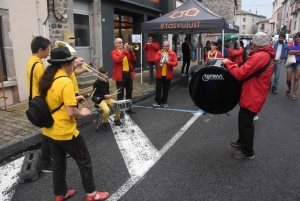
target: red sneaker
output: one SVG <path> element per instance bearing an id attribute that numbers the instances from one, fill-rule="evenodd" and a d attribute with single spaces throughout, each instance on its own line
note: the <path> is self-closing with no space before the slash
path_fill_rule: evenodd
<path id="1" fill-rule="evenodd" d="M 63 201 L 71 197 L 75 194 L 75 190 L 71 189 L 67 191 L 67 195 L 56 196 L 56 201 Z"/>
<path id="2" fill-rule="evenodd" d="M 109 193 L 107 192 L 100 192 L 96 191 L 95 195 L 91 196 L 87 194 L 86 197 L 86 201 L 99 201 L 107 199 L 109 197 Z"/>

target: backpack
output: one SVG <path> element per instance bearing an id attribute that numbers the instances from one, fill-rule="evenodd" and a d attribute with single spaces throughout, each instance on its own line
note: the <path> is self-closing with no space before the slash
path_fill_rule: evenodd
<path id="1" fill-rule="evenodd" d="M 35 63 L 31 71 L 30 84 L 30 94 L 29 99 L 30 97 L 29 103 L 29 107 L 27 111 L 26 110 L 26 115 L 29 121 L 34 125 L 41 128 L 44 127 L 49 128 L 53 125 L 54 121 L 52 115 L 52 114 L 60 109 L 64 104 L 63 102 L 60 106 L 59 106 L 50 112 L 47 104 L 44 97 L 40 96 L 35 96 L 32 100 L 32 84 L 33 68 L 34 68 L 36 63 Z M 63 77 L 67 77 L 65 76 L 59 76 L 53 80 L 53 82 L 57 79 Z"/>

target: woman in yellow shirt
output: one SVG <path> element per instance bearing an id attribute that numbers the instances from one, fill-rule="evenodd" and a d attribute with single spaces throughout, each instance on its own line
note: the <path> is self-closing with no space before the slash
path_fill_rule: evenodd
<path id="1" fill-rule="evenodd" d="M 48 105 L 50 111 L 56 108 L 63 103 L 65 105 L 53 114 L 54 124 L 49 128 L 42 128 L 42 132 L 48 139 L 50 145 L 53 161 L 53 175 L 54 193 L 56 197 L 56 201 L 62 201 L 74 195 L 75 190 L 67 190 L 66 178 L 66 153 L 67 151 L 76 162 L 80 171 L 83 187 L 87 194 L 86 201 L 103 200 L 109 196 L 109 192 L 99 192 L 95 191 L 95 187 L 92 170 L 91 158 L 83 137 L 80 134 L 76 127 L 76 122 L 75 118 L 80 118 L 90 115 L 90 111 L 86 108 L 79 110 L 76 107 L 77 101 L 85 99 L 81 96 L 74 97 L 74 87 L 72 81 L 66 76 L 72 71 L 74 58 L 67 47 L 59 47 L 61 48 L 56 48 L 51 51 L 51 57 L 48 61 L 51 65 L 46 69 L 39 83 L 39 92 L 45 99 Z"/>

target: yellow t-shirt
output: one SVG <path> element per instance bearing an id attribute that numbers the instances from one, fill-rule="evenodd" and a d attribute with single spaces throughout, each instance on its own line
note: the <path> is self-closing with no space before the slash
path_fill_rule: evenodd
<path id="1" fill-rule="evenodd" d="M 35 66 L 33 73 L 32 86 L 32 98 L 34 98 L 36 96 L 40 95 L 38 91 L 38 83 L 43 74 L 45 70 L 45 68 L 43 64 L 43 62 L 39 57 L 35 56 L 31 56 L 29 59 L 27 66 L 26 77 L 27 81 L 28 93 L 30 93 L 30 79 L 31 71 L 32 67 L 35 62 L 38 62 Z"/>
<path id="2" fill-rule="evenodd" d="M 162 76 L 166 76 L 167 74 L 167 65 L 165 62 L 162 67 Z M 168 55 L 168 51 L 166 54 Z"/>
<path id="3" fill-rule="evenodd" d="M 67 77 L 62 77 L 64 78 L 59 78 L 54 81 L 51 87 L 47 92 L 46 101 L 49 107 L 50 112 L 51 111 L 58 107 L 61 103 L 65 103 L 59 110 L 52 114 L 54 120 L 54 124 L 49 128 L 42 128 L 42 133 L 47 136 L 55 140 L 61 140 L 59 141 L 68 140 L 72 140 L 73 136 L 77 137 L 79 135 L 79 131 L 77 130 L 75 118 L 69 116 L 66 109 L 66 106 L 72 106 L 76 107 L 77 103 L 74 93 L 74 87 L 72 81 Z M 61 76 L 67 76 L 64 70 L 59 69 L 54 78 Z"/>
<path id="4" fill-rule="evenodd" d="M 123 59 L 122 63 L 123 67 L 123 71 L 124 71 L 128 72 L 129 70 L 129 64 L 127 56 L 126 55 Z M 121 54 L 122 52 L 118 50 Z"/>
<path id="5" fill-rule="evenodd" d="M 79 94 L 79 89 L 77 80 L 74 70 L 69 78 L 71 79 L 71 80 L 74 86 L 74 90 L 75 94 Z"/>

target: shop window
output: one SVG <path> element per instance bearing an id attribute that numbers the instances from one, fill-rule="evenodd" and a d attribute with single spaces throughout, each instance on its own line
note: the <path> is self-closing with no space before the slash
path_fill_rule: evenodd
<path id="1" fill-rule="evenodd" d="M 118 14 L 114 14 L 114 38 L 122 38 L 124 44 L 127 43 L 132 44 L 131 36 L 132 34 L 133 23 L 133 19 L 132 17 Z"/>
<path id="2" fill-rule="evenodd" d="M 7 76 L 6 71 L 6 65 L 4 53 L 3 43 L 2 32 L 2 16 L 0 16 L 0 69 L 2 73 L 3 76 Z M 7 78 L 4 78 L 4 80 L 7 80 Z"/>
<path id="3" fill-rule="evenodd" d="M 89 15 L 78 14 L 74 14 L 74 22 L 75 40 L 75 46 L 78 47 L 86 46 L 90 46 L 90 40 L 89 25 L 90 27 L 89 19 Z"/>

